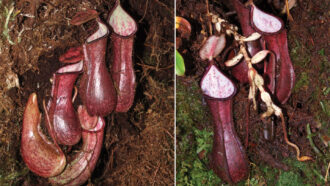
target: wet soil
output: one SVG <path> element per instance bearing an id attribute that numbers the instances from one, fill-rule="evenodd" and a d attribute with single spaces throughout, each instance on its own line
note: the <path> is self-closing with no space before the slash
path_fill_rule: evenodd
<path id="1" fill-rule="evenodd" d="M 137 85 L 134 103 L 131 109 L 126 113 L 113 113 L 106 117 L 107 122 L 104 143 L 99 161 L 91 178 L 88 182 L 89 185 L 169 185 L 173 184 L 174 157 L 173 142 L 174 105 L 173 58 L 174 37 L 173 33 L 174 7 L 173 2 L 158 0 L 143 1 L 139 0 L 121 0 L 123 8 L 136 20 L 138 27 L 134 47 L 134 67 L 136 75 Z M 115 0 L 106 1 L 102 0 L 56 1 L 26 0 L 12 1 L 8 0 L 0 2 L 0 21 L 5 22 L 8 14 L 10 18 L 7 27 L 0 25 L 0 31 L 9 30 L 9 35 L 1 35 L 0 40 L 0 59 L 1 63 L 0 72 L 0 137 L 0 185 L 47 185 L 47 180 L 37 176 L 28 170 L 24 163 L 20 154 L 20 139 L 23 113 L 26 101 L 32 92 L 37 92 L 39 104 L 44 99 L 49 98 L 51 85 L 49 80 L 54 72 L 63 65 L 59 63 L 58 59 L 68 48 L 81 45 L 87 37 L 88 26 L 73 26 L 69 24 L 70 19 L 79 11 L 88 8 L 97 10 L 101 19 L 105 21 L 108 13 L 115 4 Z M 12 6 L 14 12 L 10 15 L 6 9 L 10 10 Z M 79 99 L 74 103 L 75 107 L 81 103 Z"/>
<path id="2" fill-rule="evenodd" d="M 287 103 L 280 106 L 284 111 L 290 140 L 299 146 L 303 155 L 311 156 L 314 160 L 313 163 L 317 164 L 317 170 L 322 176 L 326 175 L 329 159 L 325 157 L 330 153 L 327 142 L 321 139 L 329 134 L 329 95 L 327 91 L 329 88 L 329 49 L 328 45 L 329 41 L 329 3 L 321 0 L 307 1 L 297 1 L 297 5 L 290 11 L 295 21 L 289 22 L 285 15 L 279 13 L 281 9 L 284 5 L 284 1 L 259 1 L 255 0 L 254 3 L 265 11 L 279 16 L 284 20 L 288 33 L 289 52 L 292 60 L 296 77 L 296 82 L 295 87 Z M 186 18 L 191 24 L 193 30 L 189 39 L 182 39 L 182 44 L 179 50 L 185 60 L 186 70 L 186 76 L 177 78 L 178 84 L 185 86 L 188 91 L 192 85 L 200 81 L 205 68 L 208 64 L 200 59 L 199 52 L 203 40 L 210 35 L 207 29 L 207 10 L 205 0 L 190 1 L 184 0 L 178 0 L 176 5 L 177 9 L 177 15 Z M 267 165 L 275 169 L 288 171 L 291 167 L 281 161 L 287 158 L 295 159 L 295 151 L 284 142 L 283 132 L 279 122 L 275 126 L 275 135 L 273 140 L 268 141 L 263 138 L 263 131 L 264 125 L 260 119 L 260 115 L 261 111 L 254 111 L 250 104 L 248 141 L 247 152 L 251 165 Z M 246 108 L 249 108 L 248 101 L 248 86 L 237 83 L 239 92 L 234 98 L 233 110 L 236 130 L 243 144 L 244 144 L 247 136 L 246 129 Z M 209 11 L 227 20 L 231 23 L 239 26 L 238 18 L 230 1 L 209 1 Z M 178 154 L 186 152 L 180 148 L 185 141 L 179 136 L 184 136 L 188 133 L 181 128 L 178 122 Z M 225 56 L 215 58 L 220 69 L 234 79 L 230 74 L 230 70 L 226 69 L 223 64 Z M 212 128 L 212 123 L 201 121 L 195 121 L 196 128 L 200 128 L 200 130 Z M 311 136 L 316 148 L 320 150 L 318 154 L 307 138 Z M 309 124 L 312 134 L 307 133 L 307 124 Z M 194 146 L 194 140 L 189 140 L 188 145 Z M 181 161 L 186 161 L 183 159 L 177 159 L 177 164 Z M 254 172 L 255 166 L 251 166 L 251 172 Z M 184 112 L 177 109 L 177 114 Z M 203 123 L 203 127 L 200 127 L 200 123 Z M 184 103 L 177 102 L 177 105 Z M 311 164 L 311 162 L 306 162 L 306 164 Z M 305 179 L 307 175 L 302 175 Z M 180 37 L 179 32 L 176 36 Z"/>

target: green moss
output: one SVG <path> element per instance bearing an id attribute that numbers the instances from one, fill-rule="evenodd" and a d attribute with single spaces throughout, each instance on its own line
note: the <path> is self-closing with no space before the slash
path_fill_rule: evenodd
<path id="1" fill-rule="evenodd" d="M 289 38 L 294 40 L 294 43 L 291 45 L 290 54 L 291 59 L 294 65 L 294 66 L 298 66 L 304 68 L 306 68 L 309 64 L 311 60 L 311 51 L 303 45 L 301 43 L 297 38 L 294 38 L 297 36 L 290 36 Z"/>
<path id="2" fill-rule="evenodd" d="M 295 85 L 294 87 L 294 91 L 295 93 L 299 92 L 302 88 L 310 86 L 309 85 L 309 77 L 307 73 L 305 72 L 303 72 L 299 75 L 298 80 Z"/>
<path id="3" fill-rule="evenodd" d="M 279 172 L 277 169 L 272 168 L 268 166 L 261 166 L 260 169 L 262 170 L 264 178 L 266 179 L 266 183 L 269 185 L 274 185 L 277 179 L 277 174 L 278 176 Z"/>
<path id="4" fill-rule="evenodd" d="M 197 147 L 196 153 L 201 153 L 199 152 L 205 151 L 207 153 L 211 152 L 212 148 L 212 142 L 213 132 L 205 129 L 203 130 L 195 129 L 194 132 L 194 134 L 196 138 Z"/>
<path id="5" fill-rule="evenodd" d="M 329 100 L 323 100 L 325 101 L 320 101 L 320 105 L 322 109 L 322 111 L 328 116 L 326 117 L 330 117 L 330 105 Z"/>
<path id="6" fill-rule="evenodd" d="M 293 180 L 297 177 L 294 175 L 302 175 L 300 176 L 299 176 L 299 180 L 308 185 L 314 185 L 316 184 L 320 185 L 324 184 L 324 177 L 319 173 L 320 169 L 319 164 L 322 163 L 326 163 L 327 161 L 325 157 L 324 159 L 320 159 L 316 161 L 312 162 L 300 162 L 294 159 L 287 159 L 283 161 L 291 167 L 290 175 L 291 174 L 292 176 L 292 180 Z M 283 172 L 281 175 L 284 174 L 282 180 L 284 182 L 286 177 L 288 174 Z"/>
<path id="7" fill-rule="evenodd" d="M 285 171 L 273 168 L 266 165 L 255 165 L 251 168 L 249 179 L 244 183 L 247 185 L 266 185 L 289 186 L 312 185 L 324 185 L 324 178 L 320 172 L 319 164 L 323 162 L 326 166 L 329 160 L 324 159 L 320 159 L 316 161 L 312 162 L 300 162 L 295 159 L 285 159 L 283 163 L 284 163 L 290 167 L 290 171 Z"/>
<path id="8" fill-rule="evenodd" d="M 292 172 L 282 172 L 282 174 L 280 174 L 278 182 L 275 184 L 278 186 L 297 186 L 306 185 L 301 181 L 301 177 L 299 175 Z"/>
<path id="9" fill-rule="evenodd" d="M 321 61 L 320 70 L 320 74 L 324 72 L 327 73 L 329 73 L 330 71 L 330 65 L 328 59 L 328 58 L 325 54 L 325 50 L 323 47 L 322 49 L 318 51 L 319 56 L 320 54 Z M 328 79 L 329 82 L 330 78 L 330 77 L 325 78 L 323 79 Z"/>
<path id="10" fill-rule="evenodd" d="M 19 162 L 18 161 L 11 158 L 10 157 L 6 163 L 5 167 L 1 167 L 0 170 L 0 185 L 4 185 L 2 186 L 9 185 L 17 185 L 18 180 L 22 179 L 23 178 L 27 179 L 26 178 L 29 172 L 29 170 L 24 164 L 23 166 L 25 167 L 21 167 Z M 13 169 L 9 171 L 4 168 L 13 167 Z M 12 166 L 15 165 L 15 167 Z M 5 169 L 2 169 L 3 168 Z"/>
<path id="11" fill-rule="evenodd" d="M 195 122 L 193 121 L 200 122 L 205 121 L 203 120 L 208 118 L 206 117 L 205 116 L 205 106 L 202 105 L 202 98 L 198 91 L 196 90 L 199 90 L 197 83 L 193 83 L 192 86 L 187 88 L 178 81 L 177 82 L 177 86 L 176 91 L 177 89 L 176 97 L 177 105 L 177 117 L 176 119 L 179 127 L 182 126 L 182 128 L 187 128 L 187 126 L 190 130 L 193 126 Z"/>
<path id="12" fill-rule="evenodd" d="M 325 56 L 325 49 L 323 48 L 320 50 L 319 50 L 318 54 L 322 56 Z"/>

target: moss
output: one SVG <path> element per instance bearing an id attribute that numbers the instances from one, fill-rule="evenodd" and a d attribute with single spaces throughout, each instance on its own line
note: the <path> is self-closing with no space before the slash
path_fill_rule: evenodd
<path id="1" fill-rule="evenodd" d="M 330 117 L 330 105 L 329 100 L 324 100 L 326 101 L 320 101 L 320 105 L 322 109 L 322 111 L 328 116 L 326 117 Z"/>
<path id="2" fill-rule="evenodd" d="M 252 167 L 250 171 L 250 174 L 249 179 L 245 181 L 245 185 L 275 185 L 279 174 L 279 172 L 278 170 L 265 165 L 257 165 L 253 163 L 251 163 Z"/>
<path id="3" fill-rule="evenodd" d="M 301 180 L 301 177 L 299 175 L 292 172 L 283 172 L 279 177 L 279 179 L 277 183 L 275 184 L 278 186 L 297 186 L 304 185 Z"/>
<path id="4" fill-rule="evenodd" d="M 247 185 L 266 185 L 289 186 L 312 185 L 324 185 L 324 178 L 320 172 L 318 164 L 323 163 L 327 166 L 327 162 L 326 157 L 313 162 L 300 162 L 295 159 L 285 159 L 284 162 L 286 164 L 290 167 L 290 171 L 284 171 L 272 168 L 266 165 L 256 165 L 254 163 L 250 173 L 249 179 L 244 183 Z"/>
<path id="5" fill-rule="evenodd" d="M 294 37 L 297 37 L 295 36 L 289 36 L 290 40 L 293 39 L 294 43 L 292 43 L 290 52 L 290 56 L 292 61 L 294 65 L 294 66 L 298 66 L 304 68 L 306 68 L 309 64 L 311 60 L 311 51 L 305 46 L 301 44 L 301 41 Z"/>
<path id="6" fill-rule="evenodd" d="M 325 49 L 323 47 L 322 49 L 318 51 L 318 53 L 320 56 L 321 61 L 320 70 L 320 74 L 324 73 L 322 72 L 329 73 L 330 71 L 330 65 L 328 59 L 328 58 L 325 53 Z M 324 80 L 326 80 L 326 78 L 329 82 L 330 78 L 329 77 L 325 77 Z"/>
<path id="7" fill-rule="evenodd" d="M 279 172 L 277 169 L 274 169 L 268 166 L 261 166 L 261 169 L 263 173 L 264 177 L 265 178 L 268 185 L 274 185 L 277 179 L 277 176 Z"/>
<path id="8" fill-rule="evenodd" d="M 17 182 L 24 177 L 25 179 L 29 172 L 29 170 L 25 165 L 24 168 L 22 167 L 15 169 L 14 169 L 10 171 L 0 169 L 0 185 L 18 185 L 18 183 Z M 19 164 L 16 160 L 12 159 L 9 159 L 6 164 L 9 164 L 5 166 L 12 166 L 12 164 Z M 3 168 L 5 168 L 4 166 Z"/>
<path id="9" fill-rule="evenodd" d="M 294 179 L 299 178 L 300 181 L 297 183 L 301 183 L 302 182 L 306 184 L 300 184 L 303 185 L 320 185 L 324 184 L 324 178 L 320 172 L 319 168 L 319 164 L 325 163 L 327 162 L 326 158 L 322 158 L 324 159 L 319 159 L 313 162 L 300 162 L 294 159 L 287 159 L 283 161 L 291 167 L 291 171 L 287 173 L 283 172 L 281 173 L 279 181 L 280 183 L 285 183 L 286 179 L 286 176 L 292 177 L 292 182 L 297 181 Z M 283 182 L 280 182 L 281 178 Z"/>
<path id="10" fill-rule="evenodd" d="M 179 104 L 177 104 L 177 121 L 178 123 L 182 123 L 184 125 L 193 125 L 194 121 L 201 121 L 199 122 L 205 121 L 203 120 L 208 118 L 206 116 L 205 118 L 206 107 L 202 105 L 202 97 L 200 93 L 198 92 L 199 90 L 197 83 L 193 83 L 192 82 L 191 87 L 186 87 L 178 81 L 177 82 L 177 95 L 176 93 L 177 98 L 176 99 Z"/>
<path id="11" fill-rule="evenodd" d="M 303 72 L 299 75 L 298 80 L 295 85 L 294 87 L 294 91 L 295 93 L 299 92 L 302 88 L 305 89 L 307 89 L 309 85 L 309 77 L 307 73 L 305 72 Z"/>

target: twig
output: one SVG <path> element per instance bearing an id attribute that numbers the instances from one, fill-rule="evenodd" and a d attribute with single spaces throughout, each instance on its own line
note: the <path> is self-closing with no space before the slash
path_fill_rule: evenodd
<path id="1" fill-rule="evenodd" d="M 157 171 L 155 171 L 152 185 L 156 184 L 155 183 L 155 179 L 157 174 L 160 167 L 160 163 L 159 162 L 156 170 Z"/>

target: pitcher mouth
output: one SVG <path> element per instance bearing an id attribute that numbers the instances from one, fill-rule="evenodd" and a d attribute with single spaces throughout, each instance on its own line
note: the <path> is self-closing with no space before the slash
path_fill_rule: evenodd
<path id="1" fill-rule="evenodd" d="M 83 61 L 81 60 L 80 62 L 68 65 L 65 66 L 61 68 L 54 73 L 52 77 L 52 87 L 51 96 L 53 97 L 56 86 L 57 78 L 58 77 L 66 75 L 72 75 L 81 73 L 83 70 Z M 51 100 L 50 102 L 49 100 L 47 107 L 48 109 L 50 106 Z"/>
<path id="2" fill-rule="evenodd" d="M 63 74 L 74 73 L 78 73 L 82 71 L 83 67 L 83 62 L 82 60 L 74 64 L 68 65 L 65 66 L 56 71 L 56 74 Z"/>
<path id="3" fill-rule="evenodd" d="M 101 18 L 97 18 L 96 20 L 98 24 L 98 30 L 91 35 L 87 38 L 86 43 L 89 43 L 94 42 L 108 36 L 109 34 L 109 30 L 105 24 L 99 19 Z"/>
<path id="4" fill-rule="evenodd" d="M 251 4 L 250 7 L 251 7 L 250 11 L 250 15 L 251 23 L 252 27 L 258 32 L 265 35 L 271 34 L 275 34 L 280 32 L 283 30 L 284 24 L 282 20 L 277 17 L 262 11 L 257 7 L 253 4 Z"/>
<path id="5" fill-rule="evenodd" d="M 82 59 L 83 61 L 83 51 L 82 46 L 77 46 L 79 47 L 72 47 L 69 49 L 63 54 L 59 57 L 59 61 L 62 63 L 76 63 L 81 61 Z"/>
<path id="6" fill-rule="evenodd" d="M 206 71 L 201 81 L 200 85 L 204 96 L 209 99 L 222 100 L 227 100 L 233 97 L 236 93 L 236 87 L 232 81 L 218 69 L 215 65 L 211 64 Z"/>

